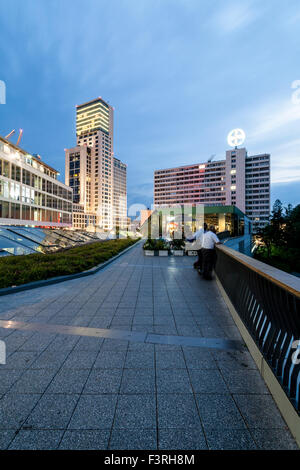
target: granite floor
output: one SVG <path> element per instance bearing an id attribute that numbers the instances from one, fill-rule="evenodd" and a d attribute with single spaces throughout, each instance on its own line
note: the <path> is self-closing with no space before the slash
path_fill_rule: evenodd
<path id="1" fill-rule="evenodd" d="M 93 276 L 6 296 L 0 297 L 0 339 L 6 342 L 7 354 L 6 364 L 0 366 L 0 449 L 193 449 L 294 449 L 298 448 L 247 350 L 215 283 L 203 280 L 192 267 L 194 257 L 145 258 L 140 244 Z"/>

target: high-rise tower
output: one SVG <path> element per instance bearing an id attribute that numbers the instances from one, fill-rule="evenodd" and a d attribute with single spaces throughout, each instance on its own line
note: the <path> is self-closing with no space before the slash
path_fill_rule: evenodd
<path id="1" fill-rule="evenodd" d="M 87 185 L 86 192 L 90 192 L 90 211 L 97 214 L 97 224 L 105 230 L 111 230 L 114 224 L 113 217 L 113 108 L 100 97 L 76 107 L 76 128 L 77 146 L 85 146 L 91 149 L 91 164 L 89 181 L 86 181 Z"/>
<path id="2" fill-rule="evenodd" d="M 114 157 L 113 160 L 113 173 L 114 187 L 113 191 L 114 223 L 115 227 L 124 228 L 127 226 L 127 165 L 123 163 L 118 159 Z"/>
<path id="3" fill-rule="evenodd" d="M 126 165 L 113 157 L 113 108 L 100 97 L 76 106 L 76 147 L 65 150 L 66 164 L 66 183 L 73 188 L 74 200 L 76 204 L 77 216 L 80 211 L 84 215 L 88 215 L 90 220 L 96 220 L 96 224 L 100 229 L 107 231 L 123 225 L 123 220 L 127 220 Z"/>

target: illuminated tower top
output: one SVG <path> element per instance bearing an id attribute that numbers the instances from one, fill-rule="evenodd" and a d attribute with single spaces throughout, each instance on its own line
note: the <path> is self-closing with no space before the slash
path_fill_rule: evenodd
<path id="1" fill-rule="evenodd" d="M 110 131 L 110 108 L 109 104 L 104 101 L 100 96 L 98 98 L 80 105 L 76 105 L 76 135 L 79 136 L 83 134 L 88 133 L 99 130 L 109 133 Z"/>

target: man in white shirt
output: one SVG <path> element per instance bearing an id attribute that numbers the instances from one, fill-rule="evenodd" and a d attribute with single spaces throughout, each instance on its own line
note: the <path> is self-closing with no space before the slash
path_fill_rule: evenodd
<path id="1" fill-rule="evenodd" d="M 197 240 L 197 247 L 198 259 L 194 264 L 194 268 L 200 270 L 201 272 L 202 268 L 202 248 L 203 236 L 207 229 L 208 228 L 206 223 L 204 223 L 203 227 L 196 231 L 191 239 L 187 239 L 188 242 L 193 242 Z"/>
<path id="2" fill-rule="evenodd" d="M 215 233 L 215 229 L 214 226 L 210 226 L 209 230 L 203 234 L 202 243 L 202 249 L 203 275 L 204 279 L 211 280 L 212 278 L 212 271 L 215 264 L 216 257 L 215 246 L 216 245 L 221 243 L 219 239 Z"/>

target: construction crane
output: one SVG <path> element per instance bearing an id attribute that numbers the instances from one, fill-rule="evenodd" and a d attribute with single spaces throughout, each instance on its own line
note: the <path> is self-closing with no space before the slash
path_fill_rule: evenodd
<path id="1" fill-rule="evenodd" d="M 18 146 L 20 141 L 22 137 L 23 131 L 23 129 L 19 129 L 19 134 L 17 142 L 16 146 L 17 145 Z"/>
<path id="2" fill-rule="evenodd" d="M 18 146 L 20 142 L 23 132 L 23 129 L 19 129 L 19 134 L 16 145 Z M 15 130 L 14 128 L 9 134 L 5 136 L 5 139 L 9 139 L 12 135 L 14 135 L 16 131 Z"/>
<path id="3" fill-rule="evenodd" d="M 10 137 L 15 133 L 15 129 L 13 129 L 9 134 L 5 136 L 5 139 L 9 139 L 9 137 Z"/>
<path id="4" fill-rule="evenodd" d="M 215 158 L 216 154 L 212 154 L 214 155 L 211 155 L 207 161 L 207 162 L 211 163 L 210 162 Z"/>

